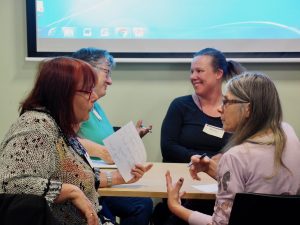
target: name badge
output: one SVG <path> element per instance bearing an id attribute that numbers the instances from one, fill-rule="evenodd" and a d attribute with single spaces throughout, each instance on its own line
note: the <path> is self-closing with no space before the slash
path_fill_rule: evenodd
<path id="1" fill-rule="evenodd" d="M 206 123 L 203 129 L 203 133 L 204 132 L 210 135 L 217 137 L 222 138 L 224 134 L 224 129 L 219 127 L 214 126 L 207 124 Z"/>
<path id="2" fill-rule="evenodd" d="M 85 152 L 84 156 L 88 162 L 92 169 L 93 167 L 94 169 L 93 162 L 91 160 L 91 159 L 87 152 Z"/>
<path id="3" fill-rule="evenodd" d="M 100 122 L 102 119 L 102 118 L 95 109 L 93 109 L 93 113 Z"/>

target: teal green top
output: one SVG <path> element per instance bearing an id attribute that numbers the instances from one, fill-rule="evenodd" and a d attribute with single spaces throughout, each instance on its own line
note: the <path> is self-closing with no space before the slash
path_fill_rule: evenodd
<path id="1" fill-rule="evenodd" d="M 85 138 L 102 145 L 104 145 L 103 140 L 104 139 L 109 136 L 114 132 L 113 128 L 101 107 L 99 103 L 95 102 L 94 104 L 94 108 L 89 114 L 89 119 L 81 124 L 80 129 L 78 133 L 79 137 Z"/>

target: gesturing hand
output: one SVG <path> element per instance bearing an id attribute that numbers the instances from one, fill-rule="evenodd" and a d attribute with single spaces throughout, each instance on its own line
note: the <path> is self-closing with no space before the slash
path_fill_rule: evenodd
<path id="1" fill-rule="evenodd" d="M 216 178 L 217 169 L 218 163 L 222 155 L 223 154 L 217 154 L 211 158 L 207 157 L 207 156 L 201 159 L 199 156 L 195 155 L 191 157 L 191 160 L 192 164 L 189 169 L 190 174 L 193 179 L 200 180 L 200 178 L 198 175 L 199 172 L 204 172 L 211 176 L 211 177 Z"/>
<path id="2" fill-rule="evenodd" d="M 167 171 L 165 175 L 166 177 L 166 183 L 168 195 L 168 205 L 171 211 L 175 206 L 181 205 L 181 197 L 186 193 L 184 192 L 180 192 L 180 190 L 183 184 L 184 180 L 183 178 L 180 178 L 173 186 L 172 182 L 172 178 L 169 171 Z"/>
<path id="3" fill-rule="evenodd" d="M 141 178 L 143 177 L 144 173 L 145 173 L 151 169 L 153 165 L 151 162 L 150 164 L 149 164 L 145 166 L 141 165 L 142 164 L 137 164 L 131 171 L 132 176 L 133 174 L 133 178 L 126 183 L 133 183 L 137 181 Z"/>
<path id="4" fill-rule="evenodd" d="M 143 122 L 142 120 L 138 120 L 136 124 L 136 128 L 141 138 L 145 136 L 147 133 L 151 132 L 152 128 L 152 125 L 147 126 L 149 127 L 145 127 L 143 126 Z"/>
<path id="5" fill-rule="evenodd" d="M 200 180 L 200 177 L 198 175 L 199 172 L 207 172 L 209 167 L 210 159 L 209 157 L 200 158 L 198 155 L 195 155 L 191 157 L 191 163 L 192 163 L 189 169 L 190 174 L 193 179 Z"/>

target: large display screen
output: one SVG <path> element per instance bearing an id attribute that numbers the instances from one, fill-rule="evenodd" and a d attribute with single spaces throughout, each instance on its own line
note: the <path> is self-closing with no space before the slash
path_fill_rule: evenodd
<path id="1" fill-rule="evenodd" d="M 28 50 L 28 57 L 44 57 L 71 53 L 82 47 L 95 47 L 107 49 L 117 58 L 191 58 L 194 52 L 206 47 L 213 47 L 225 52 L 227 56 L 235 58 L 300 58 L 300 25 L 299 14 L 300 2 L 296 0 L 250 0 L 184 0 L 153 0 L 149 1 L 135 0 L 27 0 Z"/>

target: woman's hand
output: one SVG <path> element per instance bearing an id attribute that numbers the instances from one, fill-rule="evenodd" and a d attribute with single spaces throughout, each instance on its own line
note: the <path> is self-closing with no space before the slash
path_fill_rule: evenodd
<path id="1" fill-rule="evenodd" d="M 145 166 L 144 166 L 140 164 L 136 164 L 136 165 L 131 171 L 132 176 L 133 174 L 133 178 L 126 183 L 133 183 L 137 181 L 141 178 L 143 177 L 144 173 L 145 173 L 151 169 L 153 165 L 151 162 L 150 164 L 149 164 Z"/>
<path id="2" fill-rule="evenodd" d="M 198 175 L 199 172 L 204 172 L 216 179 L 217 169 L 218 164 L 222 154 L 217 154 L 211 158 L 207 157 L 207 156 L 202 159 L 197 155 L 192 156 L 191 159 L 192 164 L 189 169 L 190 174 L 193 179 L 200 180 L 200 178 Z"/>
<path id="3" fill-rule="evenodd" d="M 125 182 L 125 181 L 118 170 L 116 170 L 111 173 L 112 177 L 112 185 L 124 184 L 125 183 L 130 184 L 128 183 L 133 183 L 139 180 L 144 174 L 145 173 L 152 168 L 153 164 L 149 164 L 145 166 L 141 165 L 142 164 L 137 164 L 131 171 L 132 176 L 133 174 L 133 178 L 127 182 Z M 105 187 L 107 186 L 106 184 L 107 178 L 105 174 L 106 173 L 100 173 L 100 185 L 101 187 Z"/>
<path id="4" fill-rule="evenodd" d="M 184 181 L 183 178 L 181 178 L 174 184 L 172 184 L 172 178 L 169 171 L 167 171 L 165 175 L 166 177 L 166 183 L 168 195 L 168 206 L 171 212 L 175 215 L 188 223 L 190 216 L 193 212 L 193 211 L 181 205 L 181 197 L 183 197 L 185 193 L 184 191 L 182 192 L 180 192 L 180 190 L 182 186 Z"/>
<path id="5" fill-rule="evenodd" d="M 82 213 L 85 217 L 88 225 L 99 225 L 99 219 L 97 215 L 97 213 L 94 209 L 92 204 L 82 191 L 80 190 L 81 191 L 76 194 L 78 195 L 74 195 L 74 197 L 71 201 Z"/>
<path id="6" fill-rule="evenodd" d="M 83 145 L 87 152 L 88 152 L 89 156 L 97 157 L 103 160 L 107 163 L 109 164 L 113 164 L 114 163 L 108 150 L 106 147 L 99 144 L 95 142 L 88 140 L 89 139 L 78 138 L 79 142 Z"/>
<path id="7" fill-rule="evenodd" d="M 206 156 L 202 159 L 197 155 L 195 155 L 191 157 L 191 163 L 192 163 L 189 169 L 190 174 L 193 179 L 200 180 L 200 177 L 198 175 L 199 172 L 207 172 L 209 167 L 210 162 L 210 158 Z"/>
<path id="8" fill-rule="evenodd" d="M 114 161 L 113 161 L 111 156 L 107 148 L 103 146 L 99 145 L 102 147 L 100 151 L 98 151 L 98 154 L 91 155 L 91 156 L 95 156 L 101 159 L 107 163 L 108 164 L 114 164 Z"/>
<path id="9" fill-rule="evenodd" d="M 67 200 L 71 202 L 83 215 L 86 219 L 88 225 L 99 225 L 99 219 L 93 205 L 85 195 L 77 186 L 70 184 L 63 184 L 60 193 L 54 202 L 57 203 L 61 203 L 67 201 Z"/>
<path id="10" fill-rule="evenodd" d="M 142 120 L 138 120 L 136 124 L 136 128 L 141 138 L 143 138 L 147 133 L 151 132 L 152 129 L 152 125 L 147 126 L 149 127 L 145 127 L 143 126 L 143 122 Z"/>
<path id="11" fill-rule="evenodd" d="M 179 207 L 181 204 L 181 197 L 186 193 L 184 192 L 180 192 L 180 190 L 183 184 L 184 180 L 183 178 L 180 178 L 173 186 L 172 182 L 172 178 L 169 171 L 167 171 L 165 175 L 166 179 L 166 184 L 168 196 L 168 205 L 169 209 L 173 212 L 174 209 Z"/>

